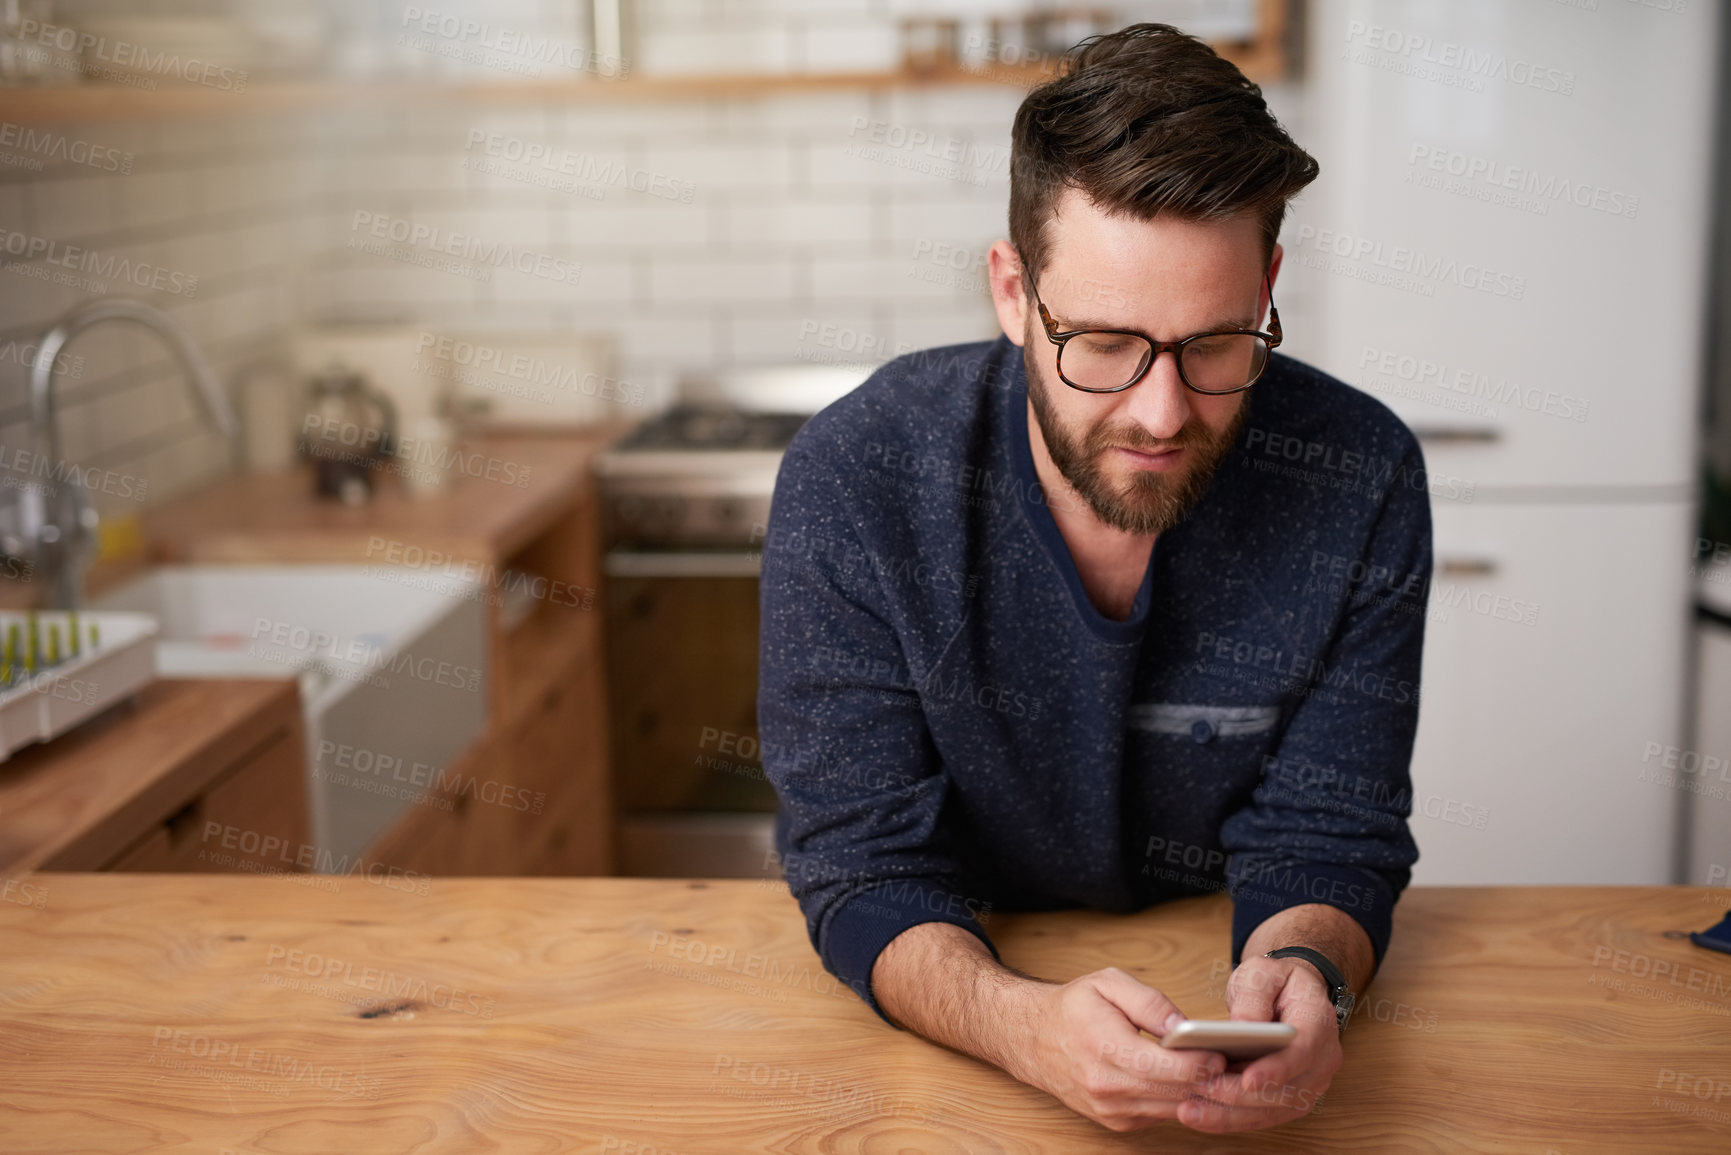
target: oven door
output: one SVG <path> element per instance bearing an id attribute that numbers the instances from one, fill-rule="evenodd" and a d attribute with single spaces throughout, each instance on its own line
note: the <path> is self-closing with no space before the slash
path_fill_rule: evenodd
<path id="1" fill-rule="evenodd" d="M 615 791 L 620 813 L 620 871 L 625 875 L 663 877 L 779 877 L 772 852 L 777 797 L 763 770 L 757 727 L 759 616 L 759 557 L 755 552 L 614 550 L 606 556 L 606 609 Z"/>

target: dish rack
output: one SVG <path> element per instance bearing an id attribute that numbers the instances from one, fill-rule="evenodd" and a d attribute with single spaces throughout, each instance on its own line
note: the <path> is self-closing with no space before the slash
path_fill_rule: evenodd
<path id="1" fill-rule="evenodd" d="M 114 612 L 41 611 L 25 613 L 0 611 L 0 762 L 24 745 L 54 738 L 154 680 L 157 619 L 147 614 Z"/>

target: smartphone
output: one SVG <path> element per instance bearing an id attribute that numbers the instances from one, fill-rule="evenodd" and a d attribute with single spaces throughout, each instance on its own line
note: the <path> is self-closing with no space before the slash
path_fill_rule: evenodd
<path id="1" fill-rule="evenodd" d="M 1159 1044 L 1169 1049 L 1199 1049 L 1219 1052 L 1231 1060 L 1252 1059 L 1283 1049 L 1296 1037 L 1296 1029 L 1292 1025 L 1266 1022 L 1185 1020 L 1166 1033 Z"/>

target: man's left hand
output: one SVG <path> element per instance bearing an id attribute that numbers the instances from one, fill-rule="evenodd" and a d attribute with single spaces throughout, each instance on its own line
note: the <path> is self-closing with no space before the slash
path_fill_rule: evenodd
<path id="1" fill-rule="evenodd" d="M 1214 1077 L 1198 1089 L 1205 1098 L 1189 1100 L 1179 1108 L 1178 1121 L 1196 1130 L 1214 1133 L 1268 1128 L 1305 1116 L 1313 1109 L 1343 1063 L 1336 1014 L 1325 985 L 1315 968 L 1300 959 L 1249 957 L 1232 974 L 1225 993 L 1230 1020 L 1289 1023 L 1298 1034 L 1286 1048 Z"/>

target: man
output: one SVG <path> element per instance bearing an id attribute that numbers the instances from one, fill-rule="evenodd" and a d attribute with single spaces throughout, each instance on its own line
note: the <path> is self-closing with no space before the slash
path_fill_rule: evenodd
<path id="1" fill-rule="evenodd" d="M 1406 824 L 1430 547 L 1429 501 L 1417 442 L 1379 402 L 1277 352 L 1278 229 L 1288 201 L 1318 170 L 1272 119 L 1258 89 L 1201 43 L 1164 25 L 1138 25 L 1079 46 L 1062 77 L 1030 93 L 1014 120 L 1009 242 L 991 247 L 988 272 L 1003 338 L 901 357 L 806 424 L 783 458 L 763 554 L 760 720 L 767 770 L 781 797 L 777 844 L 821 959 L 891 1023 L 992 1063 L 1116 1131 L 1170 1119 L 1207 1132 L 1268 1127 L 1305 1114 L 1343 1061 L 1337 1027 L 1387 951 L 1392 909 L 1418 855 Z M 1282 1051 L 1230 1070 L 1219 1053 L 1165 1050 L 1152 1041 L 1184 1015 L 1162 992 L 1110 967 L 1060 985 L 1002 966 L 982 924 L 989 911 L 1086 906 L 1118 912 L 1221 889 L 1233 896 L 1231 1017 L 1294 1024 L 1297 1039 Z"/>

